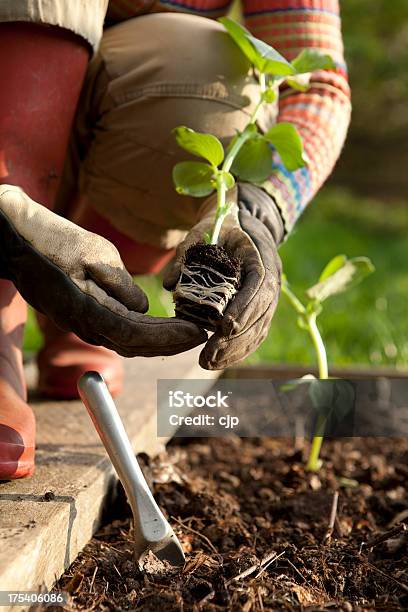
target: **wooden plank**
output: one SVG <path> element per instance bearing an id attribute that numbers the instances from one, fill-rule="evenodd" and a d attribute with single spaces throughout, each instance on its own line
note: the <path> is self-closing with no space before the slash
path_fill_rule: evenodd
<path id="1" fill-rule="evenodd" d="M 100 524 L 102 508 L 116 481 L 111 465 L 81 401 L 60 402 L 39 400 L 32 396 L 31 403 L 37 416 L 37 468 L 33 478 L 0 483 L 0 590 L 36 590 L 41 587 L 49 588 L 77 556 Z M 192 378 L 203 380 L 203 394 L 219 374 L 201 369 L 198 365 L 198 348 L 175 357 L 146 359 L 138 358 L 125 360 L 126 374 L 125 390 L 116 402 L 135 452 L 156 453 L 162 448 L 165 441 L 156 437 L 156 383 L 159 378 Z"/>
<path id="2" fill-rule="evenodd" d="M 254 379 L 259 379 L 268 378 L 284 380 L 298 378 L 310 373 L 317 376 L 317 370 L 313 367 L 308 367 L 296 364 L 262 364 L 251 366 L 239 366 L 228 369 L 223 376 L 227 378 Z M 330 368 L 330 376 L 346 379 L 362 379 L 385 378 L 398 379 L 408 377 L 408 368 L 380 367 L 353 366 L 349 367 L 336 367 Z"/>

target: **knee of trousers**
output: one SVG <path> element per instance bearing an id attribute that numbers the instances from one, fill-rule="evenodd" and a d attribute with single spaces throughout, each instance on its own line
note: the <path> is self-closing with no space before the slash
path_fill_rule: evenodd
<path id="1" fill-rule="evenodd" d="M 93 89 L 87 97 L 94 106 L 90 114 L 95 118 L 93 139 L 82 172 L 82 186 L 97 209 L 108 218 L 114 191 L 121 190 L 120 207 L 127 210 L 126 224 L 137 194 L 148 203 L 148 211 L 137 212 L 157 219 L 164 228 L 189 229 L 201 201 L 176 194 L 172 181 L 172 169 L 176 163 L 190 158 L 189 154 L 178 147 L 171 130 L 180 125 L 185 125 L 195 130 L 215 134 L 225 145 L 237 131 L 244 128 L 259 96 L 257 79 L 244 55 L 218 22 L 206 18 L 183 14 L 164 13 L 138 17 L 113 27 L 105 32 L 98 55 L 91 64 L 88 89 Z M 276 108 L 269 107 L 258 121 L 262 130 L 273 124 Z M 121 212 L 116 206 L 115 214 L 117 227 Z"/>

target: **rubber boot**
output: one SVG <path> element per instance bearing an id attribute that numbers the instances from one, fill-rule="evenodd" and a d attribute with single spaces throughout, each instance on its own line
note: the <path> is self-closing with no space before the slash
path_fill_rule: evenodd
<path id="1" fill-rule="evenodd" d="M 18 22 L 0 24 L 0 55 L 1 59 L 0 82 L 0 183 L 19 185 L 33 198 L 49 208 L 53 208 L 56 192 L 58 187 L 77 103 L 90 54 L 87 43 L 81 38 L 66 30 L 57 27 Z M 0 479 L 12 479 L 32 475 L 34 468 L 35 424 L 33 412 L 27 404 L 22 362 L 22 343 L 27 307 L 11 282 L 0 280 Z"/>
<path id="2" fill-rule="evenodd" d="M 22 344 L 27 307 L 20 294 L 16 292 L 13 284 L 5 280 L 0 280 L 0 480 L 12 479 L 32 475 L 34 468 L 35 440 L 35 421 L 33 412 L 26 402 L 26 388 L 24 378 L 22 352 Z"/>

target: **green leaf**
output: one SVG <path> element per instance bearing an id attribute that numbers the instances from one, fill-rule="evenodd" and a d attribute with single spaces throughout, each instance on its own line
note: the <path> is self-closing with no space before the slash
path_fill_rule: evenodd
<path id="1" fill-rule="evenodd" d="M 210 134 L 205 134 L 197 132 L 185 126 L 180 126 L 172 130 L 179 146 L 196 156 L 204 158 L 217 168 L 222 162 L 224 158 L 224 151 L 221 142 L 214 136 Z"/>
<path id="2" fill-rule="evenodd" d="M 221 172 L 220 173 L 221 179 L 223 182 L 227 190 L 232 189 L 233 186 L 234 188 L 235 183 L 235 179 L 233 175 L 229 172 L 225 171 Z"/>
<path id="3" fill-rule="evenodd" d="M 276 90 L 272 88 L 267 88 L 262 94 L 262 98 L 264 102 L 269 103 L 267 104 L 272 103 L 277 99 L 277 95 L 278 95 Z"/>
<path id="4" fill-rule="evenodd" d="M 343 254 L 336 256 L 330 260 L 321 273 L 319 278 L 319 282 L 320 282 L 331 276 L 338 270 L 346 264 L 347 260 L 347 256 Z"/>
<path id="5" fill-rule="evenodd" d="M 355 390 L 353 385 L 350 381 L 337 379 L 319 380 L 317 379 L 310 382 L 308 393 L 314 408 L 318 413 L 327 419 L 330 418 L 333 423 L 342 421 L 347 414 L 351 411 L 354 406 L 355 400 Z"/>
<path id="6" fill-rule="evenodd" d="M 247 140 L 240 149 L 235 159 L 231 168 L 231 172 L 242 180 L 252 182 L 262 182 L 268 178 L 272 172 L 272 151 L 267 141 L 263 137 L 260 136 Z"/>
<path id="7" fill-rule="evenodd" d="M 312 374 L 307 374 L 298 379 L 295 379 L 289 380 L 284 383 L 279 387 L 279 391 L 282 392 L 289 392 L 297 388 L 301 385 L 306 383 L 308 384 L 311 380 L 315 380 L 317 378 Z"/>
<path id="8" fill-rule="evenodd" d="M 256 56 L 254 64 L 257 69 L 262 73 L 280 76 L 287 76 L 297 74 L 294 66 L 272 47 L 263 41 L 249 34 L 248 33 L 247 38 L 256 51 Z"/>
<path id="9" fill-rule="evenodd" d="M 217 20 L 225 26 L 225 28 L 231 37 L 251 63 L 251 64 L 255 65 L 257 55 L 256 51 L 248 39 L 248 36 L 250 36 L 250 32 L 244 27 L 235 21 L 227 17 L 222 17 Z"/>
<path id="10" fill-rule="evenodd" d="M 291 62 L 297 74 L 300 74 L 312 72 L 316 70 L 332 70 L 336 68 L 336 66 L 333 60 L 329 55 L 323 54 L 316 50 L 309 48 L 310 49 L 305 49 Z"/>
<path id="11" fill-rule="evenodd" d="M 203 236 L 204 243 L 207 244 L 211 244 L 211 234 L 209 232 L 205 232 Z"/>
<path id="12" fill-rule="evenodd" d="M 279 154 L 285 167 L 290 171 L 296 170 L 302 167 L 307 163 L 308 159 L 303 149 L 303 145 L 302 140 L 294 125 L 286 122 L 278 123 L 265 133 L 264 137 L 275 147 Z"/>
<path id="13" fill-rule="evenodd" d="M 263 41 L 252 36 L 248 30 L 230 18 L 223 17 L 218 19 L 224 26 L 235 42 L 247 58 L 260 72 L 282 76 L 292 75 L 296 74 L 295 68 L 281 55 L 273 48 Z"/>
<path id="14" fill-rule="evenodd" d="M 215 190 L 214 171 L 212 166 L 201 162 L 187 161 L 176 164 L 173 170 L 173 180 L 177 192 L 182 195 L 187 195 L 195 197 L 203 197 L 211 194 Z"/>
<path id="15" fill-rule="evenodd" d="M 333 393 L 334 389 L 331 380 L 324 380 L 316 379 L 311 381 L 309 386 L 308 393 L 311 400 L 314 408 L 317 412 L 321 413 L 326 411 L 328 407 L 331 407 L 333 400 Z"/>
<path id="16" fill-rule="evenodd" d="M 304 49 L 301 53 L 292 63 L 296 70 L 297 74 L 286 79 L 287 84 L 294 89 L 304 92 L 308 90 L 310 86 L 311 74 L 314 70 L 321 69 L 335 69 L 336 67 L 331 57 L 312 49 Z"/>
<path id="17" fill-rule="evenodd" d="M 291 87 L 296 90 L 304 92 L 308 90 L 310 86 L 311 73 L 296 75 L 287 79 L 286 80 L 287 85 Z"/>
<path id="18" fill-rule="evenodd" d="M 367 276 L 375 270 L 374 266 L 370 260 L 366 257 L 357 257 L 344 260 L 341 266 L 339 266 L 340 260 L 335 263 L 330 262 L 333 270 L 332 273 L 306 291 L 307 296 L 312 299 L 322 302 L 329 297 L 345 292 L 358 284 Z M 334 270 L 337 265 L 338 267 Z"/>

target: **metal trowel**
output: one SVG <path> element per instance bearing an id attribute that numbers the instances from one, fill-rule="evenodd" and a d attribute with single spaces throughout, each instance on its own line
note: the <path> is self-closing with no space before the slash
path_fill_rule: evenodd
<path id="1" fill-rule="evenodd" d="M 173 566 L 182 566 L 185 561 L 183 550 L 179 541 L 154 499 L 138 463 L 116 407 L 103 378 L 99 373 L 91 371 L 84 374 L 78 381 L 78 390 L 81 398 L 95 426 L 127 495 L 134 516 L 135 557 L 140 569 L 143 570 L 143 561 L 150 551 L 162 561 L 166 561 Z"/>

